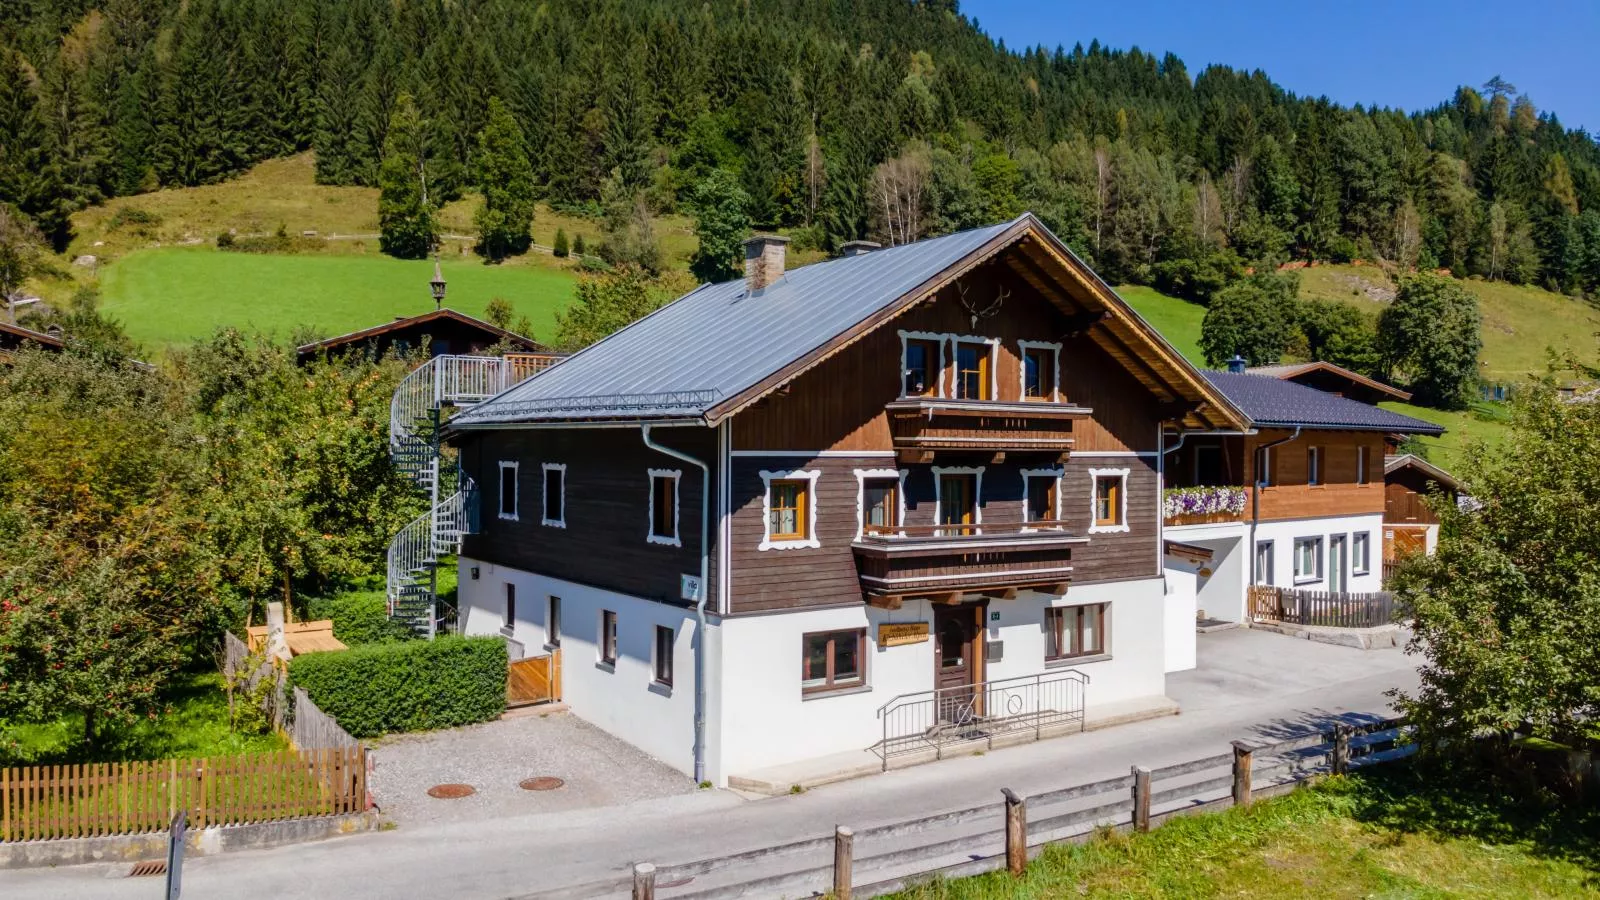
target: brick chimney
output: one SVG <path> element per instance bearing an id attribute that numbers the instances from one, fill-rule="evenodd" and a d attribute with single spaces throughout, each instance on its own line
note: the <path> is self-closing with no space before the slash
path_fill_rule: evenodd
<path id="1" fill-rule="evenodd" d="M 872 241 L 862 240 L 853 240 L 839 246 L 839 257 L 844 258 L 859 256 L 881 248 L 881 244 Z"/>
<path id="2" fill-rule="evenodd" d="M 758 234 L 744 241 L 745 255 L 745 274 L 749 291 L 754 292 L 766 288 L 782 278 L 785 272 L 786 250 L 790 238 L 768 234 Z"/>

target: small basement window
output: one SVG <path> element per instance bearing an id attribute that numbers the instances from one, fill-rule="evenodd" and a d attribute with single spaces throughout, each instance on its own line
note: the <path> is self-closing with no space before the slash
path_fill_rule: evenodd
<path id="1" fill-rule="evenodd" d="M 865 629 L 853 629 L 829 632 L 805 634 L 803 638 L 802 669 L 802 693 L 809 694 L 858 687 L 864 685 Z"/>
<path id="2" fill-rule="evenodd" d="M 546 526 L 565 528 L 564 514 L 565 508 L 564 495 L 566 464 L 544 463 L 542 467 L 543 474 L 542 509 L 542 524 Z"/>
<path id="3" fill-rule="evenodd" d="M 615 666 L 617 659 L 618 629 L 617 613 L 609 610 L 602 610 L 601 617 L 601 631 L 599 645 L 601 663 Z"/>
<path id="4" fill-rule="evenodd" d="M 656 684 L 670 687 L 673 682 L 674 663 L 673 659 L 675 636 L 675 630 L 669 627 L 657 625 L 654 632 L 653 679 Z"/>
<path id="5" fill-rule="evenodd" d="M 519 463 L 512 461 L 499 461 L 499 506 L 498 515 L 500 519 L 517 520 L 518 516 Z"/>

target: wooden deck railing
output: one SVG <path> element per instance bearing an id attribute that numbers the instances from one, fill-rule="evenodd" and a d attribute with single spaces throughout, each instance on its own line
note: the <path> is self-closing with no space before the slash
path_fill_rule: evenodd
<path id="1" fill-rule="evenodd" d="M 1361 593 L 1338 593 L 1311 591 L 1257 585 L 1249 588 L 1250 616 L 1255 620 L 1306 626 L 1365 628 L 1390 624 L 1394 617 L 1393 595 L 1387 592 Z"/>
<path id="2" fill-rule="evenodd" d="M 0 770 L 0 841 L 8 842 L 147 833 L 166 830 L 176 809 L 186 809 L 191 827 L 248 824 L 295 818 L 353 813 L 367 810 L 366 750 L 359 746 L 343 749 L 318 749 L 208 758 L 24 767 Z"/>

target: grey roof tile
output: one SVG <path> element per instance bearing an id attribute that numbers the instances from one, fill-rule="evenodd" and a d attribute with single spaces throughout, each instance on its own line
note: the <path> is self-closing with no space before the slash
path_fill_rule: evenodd
<path id="1" fill-rule="evenodd" d="M 709 409 L 757 384 L 898 299 L 1010 228 L 1012 221 L 924 241 L 791 269 L 777 282 L 752 295 L 743 279 L 704 285 L 530 379 L 454 417 L 451 427 L 582 418 L 687 418 L 703 416 Z"/>
<path id="2" fill-rule="evenodd" d="M 1211 383 L 1249 416 L 1257 426 L 1272 426 L 1354 430 L 1368 430 L 1433 435 L 1445 433 L 1441 426 L 1265 374 L 1239 373 L 1207 370 L 1203 373 Z"/>

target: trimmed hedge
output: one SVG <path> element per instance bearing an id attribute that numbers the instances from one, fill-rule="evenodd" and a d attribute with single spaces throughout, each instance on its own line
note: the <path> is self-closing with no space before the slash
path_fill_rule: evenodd
<path id="1" fill-rule="evenodd" d="M 318 707 L 334 718 L 351 736 L 360 738 L 395 732 L 419 731 L 471 724 L 496 718 L 504 711 L 507 670 L 507 649 L 501 638 L 445 636 L 432 641 L 374 644 L 339 651 L 305 654 L 292 659 L 289 669 L 290 684 L 305 688 Z"/>
<path id="2" fill-rule="evenodd" d="M 345 593 L 325 598 L 315 598 L 310 601 L 308 611 L 310 620 L 329 619 L 333 621 L 335 637 L 349 646 L 412 640 L 416 637 L 409 626 L 388 616 L 386 598 L 382 591 Z"/>

